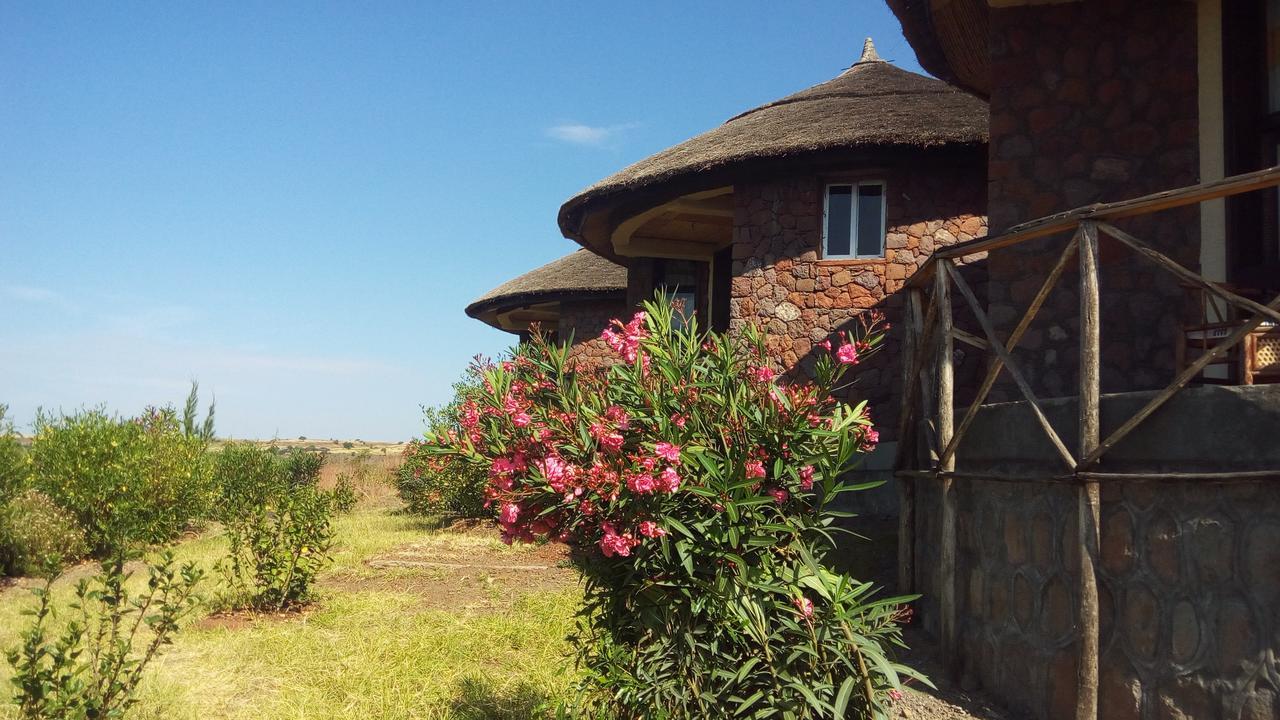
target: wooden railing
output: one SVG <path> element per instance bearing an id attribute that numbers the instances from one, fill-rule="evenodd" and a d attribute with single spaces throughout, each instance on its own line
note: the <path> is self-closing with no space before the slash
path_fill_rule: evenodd
<path id="1" fill-rule="evenodd" d="M 1100 483 L 1109 479 L 1145 481 L 1189 478 L 1171 473 L 1110 474 L 1092 469 L 1105 454 L 1158 410 L 1213 361 L 1228 352 L 1265 321 L 1280 323 L 1280 295 L 1266 305 L 1240 296 L 1186 268 L 1130 234 L 1112 225 L 1112 221 L 1280 185 L 1280 166 L 1253 173 L 1115 203 L 1093 205 L 1015 226 L 1004 234 L 953 245 L 937 251 L 907 283 L 904 384 L 895 467 L 900 483 L 899 585 L 902 592 L 914 592 L 915 481 L 936 481 L 942 490 L 938 574 L 939 625 L 944 654 L 955 670 L 958 663 L 956 616 L 956 504 L 952 483 L 974 478 L 1020 482 L 1066 481 L 1077 485 L 1079 566 L 1077 626 L 1081 642 L 1076 720 L 1094 720 L 1097 716 L 1098 645 L 1099 619 L 1096 567 L 1099 544 Z M 1101 304 L 1098 277 L 1098 235 L 1110 237 L 1156 267 L 1205 292 L 1250 318 L 1178 373 L 1174 380 L 1104 439 L 1099 421 Z M 1079 259 L 1079 331 L 1078 444 L 1073 453 L 1051 425 L 1028 379 L 1012 355 L 1074 256 Z M 1052 477 L 958 473 L 956 452 L 1002 371 L 1009 374 L 1065 469 Z M 956 269 L 956 260 L 1073 230 L 1040 288 L 1009 335 L 1002 339 L 969 284 Z M 957 425 L 955 419 L 953 342 L 959 340 L 993 355 L 976 395 Z M 952 316 L 952 290 L 961 296 L 984 333 L 980 338 L 955 327 Z M 1196 474 L 1197 479 L 1238 480 L 1277 475 L 1279 471 Z M 919 459 L 921 446 L 927 449 L 927 461 Z"/>

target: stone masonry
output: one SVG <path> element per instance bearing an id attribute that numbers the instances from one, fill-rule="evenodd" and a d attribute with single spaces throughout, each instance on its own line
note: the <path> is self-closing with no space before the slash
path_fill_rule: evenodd
<path id="1" fill-rule="evenodd" d="M 903 165 L 869 176 L 886 181 L 887 205 L 886 258 L 870 260 L 822 260 L 821 255 L 824 184 L 843 180 L 806 175 L 736 185 L 730 331 L 739 330 L 752 321 L 764 329 L 771 356 L 795 376 L 807 373 L 820 350 L 815 345 L 839 331 L 855 328 L 858 316 L 873 309 L 883 311 L 892 326 L 882 349 L 859 368 L 851 399 L 868 399 L 883 440 L 894 439 L 901 394 L 901 314 L 905 304 L 900 292 L 904 282 L 936 248 L 982 236 L 986 233 L 984 178 L 977 162 L 933 163 L 922 161 L 909 167 Z M 976 352 L 969 351 L 967 367 L 970 374 L 981 364 Z"/>
<path id="2" fill-rule="evenodd" d="M 993 235 L 1016 224 L 1091 203 L 1115 201 L 1192 184 L 1198 181 L 1198 124 L 1195 3 L 1140 0 L 1082 1 L 990 10 L 991 66 L 990 221 Z M 1176 321 L 1189 319 L 1189 299 L 1170 276 L 1139 259 L 1115 241 L 1102 240 L 1100 284 L 1108 300 L 1102 314 L 1103 350 L 1102 384 L 1105 392 L 1155 388 L 1171 380 Z M 1073 264 L 1019 347 L 1018 358 L 1040 396 L 1074 395 L 1077 380 L 1078 275 Z M 1018 321 L 1066 241 L 1056 237 L 994 252 L 990 258 L 990 312 L 997 329 L 1007 333 Z M 1198 210 L 1192 208 L 1131 219 L 1117 224 L 1194 271 L 1198 269 L 1199 244 Z M 1006 382 L 998 396 L 1013 399 L 1017 392 Z"/>
<path id="3" fill-rule="evenodd" d="M 560 317 L 558 327 L 558 337 L 566 342 L 572 336 L 573 344 L 569 360 L 581 367 L 598 367 L 612 362 L 616 355 L 600 337 L 603 330 L 607 328 L 612 318 L 625 318 L 628 305 L 622 300 L 593 299 L 589 300 L 565 300 L 560 303 Z"/>

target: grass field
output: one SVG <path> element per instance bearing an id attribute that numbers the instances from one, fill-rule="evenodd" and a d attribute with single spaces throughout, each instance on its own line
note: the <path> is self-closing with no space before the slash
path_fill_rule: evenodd
<path id="1" fill-rule="evenodd" d="M 559 567 L 553 549 L 504 547 L 485 527 L 443 529 L 397 513 L 384 502 L 337 519 L 335 562 L 320 583 L 320 601 L 306 612 L 285 616 L 208 616 L 193 620 L 148 671 L 131 718 L 180 719 L 213 718 L 274 719 L 367 718 L 528 718 L 542 702 L 566 692 L 572 681 L 566 636 L 578 596 L 571 571 Z M 13 647 L 26 620 L 18 611 L 34 602 L 24 583 L 0 591 L 0 647 Z M 226 549 L 220 537 L 212 533 L 179 544 L 177 554 L 211 569 L 206 591 L 218 584 L 212 566 Z M 76 579 L 94 570 L 82 565 L 55 586 L 59 603 L 66 604 Z M 17 717 L 9 700 L 7 664 L 0 672 L 6 688 L 0 691 L 0 718 Z"/>

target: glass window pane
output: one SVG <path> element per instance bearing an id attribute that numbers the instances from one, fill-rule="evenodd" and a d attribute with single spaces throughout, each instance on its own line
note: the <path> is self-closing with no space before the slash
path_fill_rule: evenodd
<path id="1" fill-rule="evenodd" d="M 852 186 L 832 186 L 828 187 L 827 207 L 825 256 L 830 257 L 849 256 L 851 248 Z"/>
<path id="2" fill-rule="evenodd" d="M 1267 70 L 1269 91 L 1269 99 L 1268 108 L 1271 113 L 1280 112 L 1280 0 L 1267 0 L 1266 37 Z"/>
<path id="3" fill-rule="evenodd" d="M 864 257 L 881 257 L 884 251 L 883 236 L 883 210 L 884 206 L 883 185 L 867 185 L 858 186 L 857 233 L 857 255 Z"/>

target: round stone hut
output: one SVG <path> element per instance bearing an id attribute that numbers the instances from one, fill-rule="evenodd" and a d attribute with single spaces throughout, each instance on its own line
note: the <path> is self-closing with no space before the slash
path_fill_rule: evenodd
<path id="1" fill-rule="evenodd" d="M 859 60 L 835 78 L 732 117 L 721 126 L 640 161 L 586 188 L 561 206 L 558 223 L 566 237 L 628 266 L 627 301 L 633 305 L 661 290 L 690 300 L 702 325 L 729 332 L 755 322 L 765 329 L 772 354 L 781 369 L 801 375 L 816 356 L 816 344 L 857 323 L 860 313 L 879 308 L 896 325 L 903 306 L 896 292 L 935 248 L 985 235 L 987 107 L 984 101 L 939 80 L 904 70 L 880 58 L 869 39 Z M 895 328 L 882 351 L 863 366 L 853 393 L 871 402 L 883 440 L 893 440 L 900 401 L 900 359 Z"/>
<path id="2" fill-rule="evenodd" d="M 580 363 L 593 364 L 607 360 L 610 350 L 599 338 L 611 318 L 619 317 L 626 312 L 626 268 L 588 250 L 580 249 L 500 285 L 465 307 L 467 315 L 499 329 L 527 338 L 534 323 L 555 339 L 574 343 L 571 358 Z"/>

